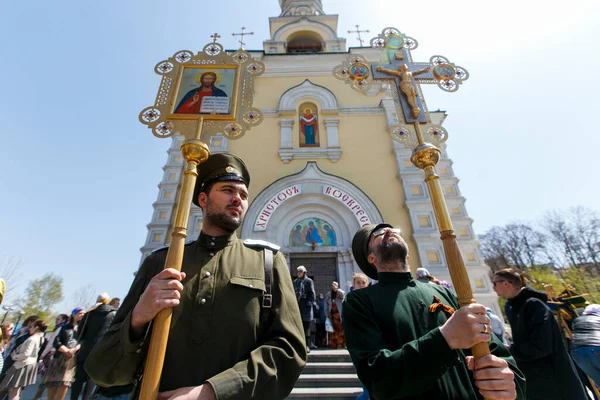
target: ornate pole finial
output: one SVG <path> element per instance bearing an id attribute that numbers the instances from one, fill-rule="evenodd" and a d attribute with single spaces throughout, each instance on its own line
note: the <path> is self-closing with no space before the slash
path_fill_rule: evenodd
<path id="1" fill-rule="evenodd" d="M 212 35 L 209 36 L 213 39 L 213 43 L 216 43 L 219 38 L 222 37 L 217 33 L 215 33 Z"/>
<path id="2" fill-rule="evenodd" d="M 367 30 L 359 30 L 359 25 L 355 25 L 356 29 L 356 31 L 352 31 L 348 30 L 348 33 L 357 33 L 358 35 L 357 39 L 358 39 L 360 43 L 360 47 L 363 47 L 363 40 L 360 35 L 362 33 L 368 33 L 371 31 Z"/>
<path id="3" fill-rule="evenodd" d="M 245 32 L 246 27 L 243 27 L 241 28 L 242 32 L 240 33 L 232 33 L 232 36 L 241 36 L 241 38 L 238 42 L 240 43 L 240 49 L 244 49 L 245 43 L 243 42 L 245 34 L 246 35 L 252 35 L 255 33 L 253 32 Z"/>

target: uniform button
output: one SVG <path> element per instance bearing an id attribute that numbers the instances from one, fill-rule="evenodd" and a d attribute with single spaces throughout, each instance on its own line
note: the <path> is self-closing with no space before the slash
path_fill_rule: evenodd
<path id="1" fill-rule="evenodd" d="M 213 246 L 216 244 L 213 242 L 212 242 L 209 244 Z"/>
<path id="2" fill-rule="evenodd" d="M 207 303 L 206 302 L 206 299 L 204 298 L 202 299 L 201 299 L 200 303 L 203 304 Z"/>
<path id="3" fill-rule="evenodd" d="M 210 256 L 214 256 L 214 253 L 210 253 Z"/>
<path id="4" fill-rule="evenodd" d="M 254 286 L 251 284 L 249 284 L 249 287 L 252 288 Z"/>
<path id="5" fill-rule="evenodd" d="M 207 271 L 206 273 L 205 271 L 205 276 L 208 277 L 212 274 L 211 273 Z"/>
<path id="6" fill-rule="evenodd" d="M 138 354 L 142 352 L 141 351 L 143 350 L 140 349 L 136 350 L 136 354 L 137 352 Z"/>

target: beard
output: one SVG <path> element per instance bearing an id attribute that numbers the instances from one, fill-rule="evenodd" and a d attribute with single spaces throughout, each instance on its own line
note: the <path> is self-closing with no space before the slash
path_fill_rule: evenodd
<path id="1" fill-rule="evenodd" d="M 401 259 L 404 254 L 405 250 L 403 244 L 399 242 L 395 241 L 390 241 L 386 242 L 383 242 L 377 249 L 376 255 L 380 264 L 386 264 L 398 261 L 404 262 L 406 261 Z"/>
<path id="2" fill-rule="evenodd" d="M 236 219 L 236 218 L 229 215 L 226 212 L 218 210 L 211 210 L 211 202 L 207 199 L 205 220 L 210 223 L 210 225 L 217 227 L 227 232 L 232 233 L 239 228 L 243 219 L 243 215 Z"/>

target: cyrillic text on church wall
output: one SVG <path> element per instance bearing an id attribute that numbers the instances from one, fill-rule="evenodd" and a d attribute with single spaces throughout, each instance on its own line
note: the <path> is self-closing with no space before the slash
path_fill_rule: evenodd
<path id="1" fill-rule="evenodd" d="M 363 206 L 350 195 L 342 190 L 334 186 L 328 185 L 323 185 L 323 194 L 336 199 L 342 203 L 352 212 L 359 223 L 361 227 L 371 224 L 371 221 Z"/>
<path id="2" fill-rule="evenodd" d="M 254 225 L 254 231 L 265 231 L 267 227 L 269 220 L 273 214 L 276 209 L 284 202 L 291 198 L 296 196 L 302 193 L 302 189 L 300 184 L 295 184 L 284 189 L 279 192 L 275 195 L 264 205 L 259 213 Z"/>

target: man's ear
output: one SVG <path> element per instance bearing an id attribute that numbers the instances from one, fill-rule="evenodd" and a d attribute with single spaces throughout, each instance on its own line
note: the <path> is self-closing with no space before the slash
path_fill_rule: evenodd
<path id="1" fill-rule="evenodd" d="M 406 258 L 407 262 L 410 258 L 410 255 L 407 254 Z"/>
<path id="2" fill-rule="evenodd" d="M 208 196 L 207 195 L 205 192 L 201 192 L 198 197 L 198 203 L 203 210 L 207 209 L 206 208 L 206 204 Z"/>
<path id="3" fill-rule="evenodd" d="M 372 253 L 371 253 L 367 256 L 367 260 L 369 263 L 374 265 L 377 260 L 376 256 Z"/>

